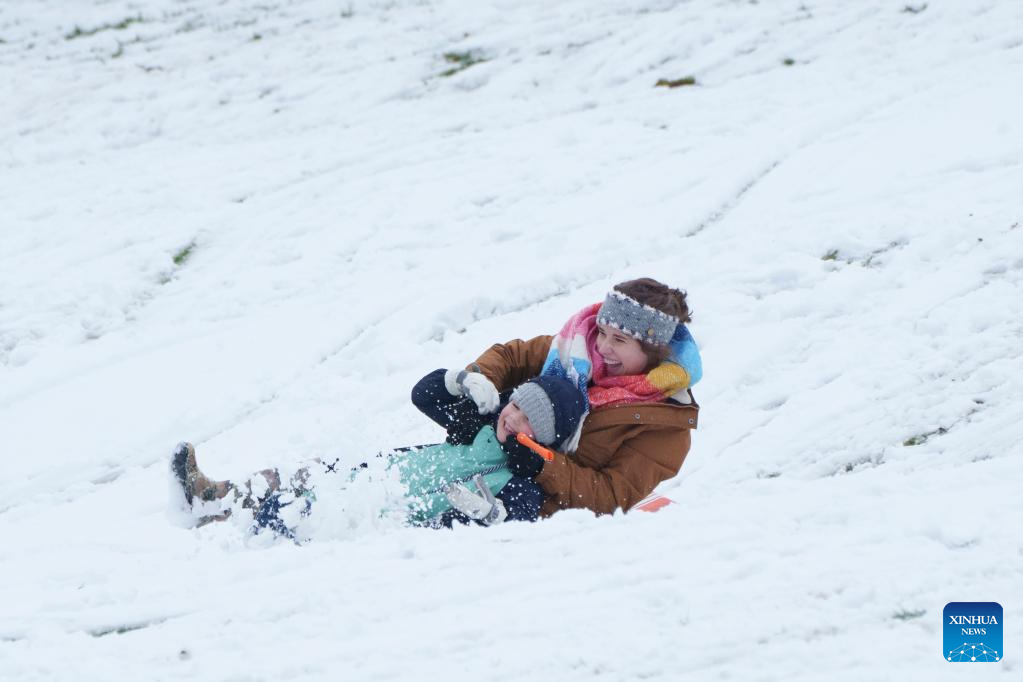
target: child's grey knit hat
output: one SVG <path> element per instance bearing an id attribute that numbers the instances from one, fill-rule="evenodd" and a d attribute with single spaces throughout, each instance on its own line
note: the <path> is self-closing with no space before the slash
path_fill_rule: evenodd
<path id="1" fill-rule="evenodd" d="M 551 376 L 538 376 L 520 385 L 512 392 L 510 399 L 523 411 L 534 431 L 534 436 L 538 442 L 560 449 L 565 442 L 572 438 L 586 409 L 586 405 L 581 393 L 570 380 Z"/>

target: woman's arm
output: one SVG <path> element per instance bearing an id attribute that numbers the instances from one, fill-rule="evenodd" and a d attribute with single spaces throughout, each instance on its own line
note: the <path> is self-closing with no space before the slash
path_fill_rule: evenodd
<path id="1" fill-rule="evenodd" d="M 620 508 L 626 511 L 653 491 L 658 484 L 677 475 L 690 446 L 691 436 L 689 429 L 643 430 L 622 444 L 605 467 L 594 469 L 581 465 L 574 458 L 556 452 L 552 461 L 546 462 L 536 480 L 548 495 L 542 513 L 547 516 L 558 509 L 575 508 L 587 508 L 599 514 L 609 514 Z"/>
<path id="2" fill-rule="evenodd" d="M 443 427 L 448 433 L 448 442 L 455 444 L 471 444 L 481 428 L 493 420 L 493 415 L 480 415 L 476 404 L 467 397 L 451 395 L 445 384 L 446 369 L 441 368 L 434 371 L 422 378 L 412 389 L 411 400 L 418 409 L 431 419 Z"/>
<path id="3" fill-rule="evenodd" d="M 474 364 L 466 368 L 472 371 L 479 371 L 492 381 L 500 393 L 516 387 L 525 381 L 539 375 L 549 352 L 553 336 L 546 335 L 533 338 L 527 341 L 516 339 L 503 344 L 495 344 L 481 355 Z"/>

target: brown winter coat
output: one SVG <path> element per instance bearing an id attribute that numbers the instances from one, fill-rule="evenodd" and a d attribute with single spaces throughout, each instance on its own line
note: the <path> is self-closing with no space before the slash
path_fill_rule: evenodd
<path id="1" fill-rule="evenodd" d="M 611 513 L 620 508 L 627 510 L 652 492 L 659 483 L 676 476 L 690 448 L 691 432 L 697 425 L 699 407 L 694 401 L 690 406 L 671 403 L 636 403 L 613 407 L 598 407 L 591 412 L 584 423 L 578 450 L 570 455 L 556 453 L 553 461 L 547 462 L 536 480 L 547 495 L 540 514 L 548 516 L 563 508 L 587 508 L 599 514 Z M 528 341 L 518 340 L 492 346 L 474 364 L 502 392 L 538 375 L 549 352 L 553 336 L 539 336 Z"/>

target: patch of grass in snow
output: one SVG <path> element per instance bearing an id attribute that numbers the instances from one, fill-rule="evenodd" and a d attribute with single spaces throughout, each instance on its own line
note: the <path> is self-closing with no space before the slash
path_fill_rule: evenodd
<path id="1" fill-rule="evenodd" d="M 907 243 L 899 239 L 891 242 L 887 246 L 876 249 L 869 254 L 866 260 L 861 263 L 866 267 L 869 267 L 872 263 L 874 258 L 887 252 L 905 245 Z"/>
<path id="2" fill-rule="evenodd" d="M 189 19 L 174 31 L 179 34 L 191 32 L 203 27 L 204 26 L 203 22 L 197 19 Z"/>
<path id="3" fill-rule="evenodd" d="M 75 24 L 74 30 L 65 36 L 65 40 L 71 40 L 83 37 L 89 37 L 101 32 L 109 30 L 124 30 L 134 24 L 143 22 L 144 20 L 140 14 L 133 17 L 128 17 L 119 22 L 111 24 L 103 24 L 97 27 L 89 29 L 84 29 Z"/>
<path id="4" fill-rule="evenodd" d="M 931 431 L 915 435 L 903 441 L 903 446 L 910 447 L 923 444 L 928 441 L 931 437 L 943 435 L 949 432 L 955 426 L 964 421 L 969 422 L 971 417 L 981 411 L 986 403 L 984 399 L 978 398 L 973 399 L 974 406 L 970 409 L 961 417 L 947 427 L 940 426 Z"/>
<path id="5" fill-rule="evenodd" d="M 949 430 L 944 427 L 940 427 L 933 431 L 915 435 L 903 441 L 903 446 L 910 447 L 923 444 L 933 436 L 938 435 L 944 435 Z"/>
<path id="6" fill-rule="evenodd" d="M 883 247 L 874 250 L 870 252 L 863 258 L 859 260 L 853 257 L 844 257 L 838 249 L 832 249 L 825 253 L 820 259 L 824 261 L 836 261 L 841 259 L 848 264 L 858 263 L 864 267 L 874 267 L 876 264 L 875 259 L 891 250 L 905 245 L 905 241 L 896 240 Z"/>
<path id="7" fill-rule="evenodd" d="M 922 610 L 914 610 L 910 611 L 906 610 L 901 610 L 893 614 L 892 618 L 903 621 L 913 620 L 924 616 L 927 612 L 921 609 Z"/>
<path id="8" fill-rule="evenodd" d="M 350 3 L 345 10 L 340 11 L 340 17 L 344 19 L 348 19 L 354 17 L 354 11 L 353 7 Z"/>
<path id="9" fill-rule="evenodd" d="M 844 464 L 835 474 L 849 473 L 853 473 L 860 469 L 882 465 L 884 462 L 884 452 L 873 455 L 865 455 Z"/>
<path id="10" fill-rule="evenodd" d="M 455 65 L 451 68 L 446 70 L 439 75 L 442 77 L 450 77 L 477 64 L 489 61 L 478 52 L 473 50 L 462 52 L 447 52 L 442 55 L 445 61 Z"/>
<path id="11" fill-rule="evenodd" d="M 859 263 L 864 267 L 871 267 L 875 264 L 874 261 L 875 257 L 884 253 L 888 249 L 880 249 L 872 252 L 862 261 Z"/>
<path id="12" fill-rule="evenodd" d="M 781 63 L 785 66 L 792 66 L 796 63 L 794 59 L 789 57 L 786 57 Z"/>
<path id="13" fill-rule="evenodd" d="M 656 82 L 654 87 L 659 87 L 676 88 L 680 87 L 693 86 L 697 85 L 697 79 L 693 76 L 687 76 L 679 79 L 660 79 Z"/>
<path id="14" fill-rule="evenodd" d="M 181 267 L 191 256 L 196 245 L 194 241 L 192 241 L 176 253 L 173 257 L 173 261 L 176 266 Z"/>
<path id="15" fill-rule="evenodd" d="M 111 54 L 111 58 L 115 59 L 123 56 L 125 46 L 130 45 L 138 44 L 142 42 L 142 38 L 140 36 L 136 36 L 136 38 L 130 41 L 124 42 L 118 40 L 118 47 L 116 51 Z"/>
<path id="16" fill-rule="evenodd" d="M 155 620 L 131 624 L 127 624 L 94 629 L 89 631 L 89 634 L 97 638 L 112 634 L 123 634 L 134 631 L 144 629 L 153 625 L 157 625 L 162 623 L 167 619 L 159 619 Z"/>
<path id="17" fill-rule="evenodd" d="M 193 240 L 176 252 L 172 257 L 174 268 L 160 273 L 158 281 L 160 285 L 165 285 L 171 282 L 175 270 L 185 265 L 192 255 L 196 247 L 196 242 Z"/>
<path id="18" fill-rule="evenodd" d="M 925 3 L 917 6 L 906 5 L 902 10 L 903 13 L 918 14 L 926 10 L 929 4 Z"/>

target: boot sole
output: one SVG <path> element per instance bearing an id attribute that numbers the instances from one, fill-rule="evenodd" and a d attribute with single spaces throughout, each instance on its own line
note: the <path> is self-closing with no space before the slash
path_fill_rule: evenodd
<path id="1" fill-rule="evenodd" d="M 174 453 L 171 463 L 172 472 L 176 479 L 184 495 L 186 503 L 191 507 L 193 500 L 193 496 L 187 481 L 187 472 L 186 468 L 189 451 L 186 445 L 183 443 L 178 445 Z"/>

